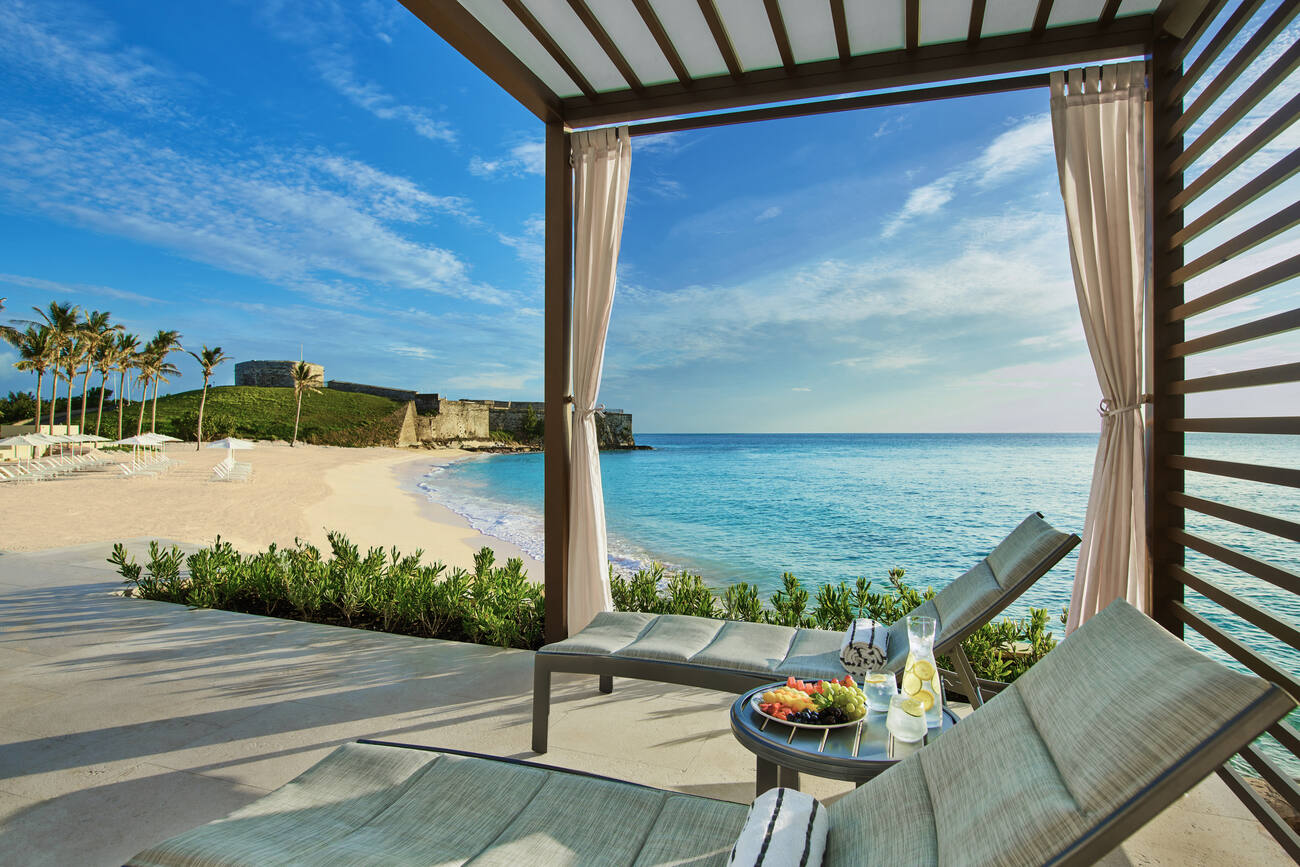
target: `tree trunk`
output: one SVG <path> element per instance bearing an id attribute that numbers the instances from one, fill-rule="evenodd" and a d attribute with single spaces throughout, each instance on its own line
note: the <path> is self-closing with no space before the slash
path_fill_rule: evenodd
<path id="1" fill-rule="evenodd" d="M 124 404 L 126 380 L 126 372 L 124 369 L 121 373 L 119 392 L 117 400 L 118 417 L 117 432 L 117 440 L 122 439 Z"/>
<path id="2" fill-rule="evenodd" d="M 107 371 L 101 371 L 101 392 L 99 396 L 95 432 L 96 437 L 100 434 L 100 430 L 102 419 L 102 414 L 106 389 L 107 377 Z"/>
<path id="3" fill-rule="evenodd" d="M 296 439 L 298 431 L 301 409 L 302 395 L 300 392 L 297 396 L 297 406 L 295 418 L 295 424 L 291 446 L 293 448 L 296 444 Z"/>
<path id="4" fill-rule="evenodd" d="M 206 399 L 206 394 L 208 387 L 208 376 L 205 374 L 204 384 L 198 416 L 198 422 L 196 436 L 196 450 L 202 449 L 202 444 L 203 421 Z"/>
<path id="5" fill-rule="evenodd" d="M 140 436 L 142 432 L 143 419 L 145 407 L 148 385 L 148 380 L 146 380 L 143 386 L 140 404 L 139 415 L 137 427 L 137 432 L 136 436 Z"/>
<path id="6" fill-rule="evenodd" d="M 49 421 L 49 425 L 53 434 L 53 427 L 55 420 L 55 413 L 57 401 L 57 384 L 59 377 L 57 367 L 52 373 L 52 389 L 50 402 Z"/>
<path id="7" fill-rule="evenodd" d="M 84 429 L 87 409 L 88 395 L 88 382 L 93 370 L 92 366 L 88 365 L 83 375 L 83 392 L 81 402 L 80 422 L 81 426 L 80 432 L 85 433 Z"/>
<path id="8" fill-rule="evenodd" d="M 67 389 L 66 404 L 67 410 L 65 420 L 65 433 L 70 433 L 72 413 L 72 398 L 73 382 L 76 373 L 75 369 L 70 369 L 67 374 Z"/>
<path id="9" fill-rule="evenodd" d="M 43 383 L 43 371 L 38 370 L 38 383 L 36 391 L 36 411 L 34 420 L 37 433 L 41 423 L 42 393 Z"/>
<path id="10" fill-rule="evenodd" d="M 151 433 L 156 433 L 156 407 L 158 396 L 159 383 L 162 377 L 154 378 L 153 387 L 153 396 L 151 408 Z"/>

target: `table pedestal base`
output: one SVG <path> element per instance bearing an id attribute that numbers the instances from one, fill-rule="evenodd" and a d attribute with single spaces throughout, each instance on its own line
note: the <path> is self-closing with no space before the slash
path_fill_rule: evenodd
<path id="1" fill-rule="evenodd" d="M 800 784 L 800 776 L 798 771 L 782 767 L 758 757 L 756 761 L 756 796 L 776 787 L 798 789 Z"/>

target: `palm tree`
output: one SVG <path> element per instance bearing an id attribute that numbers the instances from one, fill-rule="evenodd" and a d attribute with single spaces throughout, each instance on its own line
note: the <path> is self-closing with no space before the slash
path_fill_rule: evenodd
<path id="1" fill-rule="evenodd" d="M 74 380 L 80 369 L 82 361 L 88 350 L 87 340 L 80 334 L 79 327 L 64 345 L 64 351 L 61 357 L 62 374 L 67 384 L 65 426 L 72 426 L 72 396 Z"/>
<path id="2" fill-rule="evenodd" d="M 323 385 L 322 375 L 304 361 L 299 361 L 294 367 L 291 372 L 297 404 L 293 437 L 291 441 L 291 447 L 295 447 L 299 424 L 303 397 L 307 392 L 318 393 Z"/>
<path id="3" fill-rule="evenodd" d="M 33 311 L 41 318 L 41 323 L 49 329 L 53 338 L 52 367 L 55 373 L 52 377 L 52 387 L 50 403 L 49 424 L 53 429 L 59 373 L 63 366 L 63 361 L 78 330 L 78 320 L 79 308 L 68 302 L 60 303 L 51 301 L 45 309 L 33 307 Z M 71 423 L 71 383 L 69 379 L 68 422 Z M 39 431 L 39 417 L 36 423 Z"/>
<path id="4" fill-rule="evenodd" d="M 111 342 L 111 334 L 123 327 L 119 325 L 110 325 L 110 316 L 109 312 L 93 311 L 84 314 L 81 330 L 86 348 L 83 359 L 85 366 L 83 377 L 83 387 L 80 420 L 84 434 L 87 410 L 88 384 L 91 375 L 99 365 L 106 342 Z M 100 415 L 102 415 L 102 401 L 103 397 L 101 389 L 100 404 Z"/>
<path id="5" fill-rule="evenodd" d="M 137 355 L 134 366 L 139 372 L 136 380 L 141 386 L 141 396 L 137 426 L 137 437 L 142 433 L 143 420 L 149 385 L 154 374 L 161 362 L 148 345 Z"/>
<path id="6" fill-rule="evenodd" d="M 181 334 L 175 330 L 167 331 L 159 330 L 146 348 L 157 356 L 155 369 L 152 376 L 153 384 L 153 394 L 151 414 L 151 432 L 156 432 L 156 407 L 158 396 L 159 381 L 168 381 L 164 374 L 180 376 L 179 369 L 165 361 L 167 354 L 183 349 L 180 343 Z"/>
<path id="7" fill-rule="evenodd" d="M 203 418 L 205 409 L 206 396 L 211 376 L 215 367 L 229 360 L 220 347 L 209 348 L 204 344 L 201 353 L 188 352 L 201 366 L 204 378 L 203 387 L 197 425 L 196 447 L 202 449 Z"/>
<path id="8" fill-rule="evenodd" d="M 124 401 L 127 397 L 127 374 L 137 365 L 139 350 L 139 339 L 136 335 L 125 333 L 117 335 L 113 349 L 113 370 L 120 373 L 119 395 L 117 401 L 118 414 L 117 439 L 122 439 Z"/>
<path id="9" fill-rule="evenodd" d="M 13 366 L 25 372 L 35 372 L 37 375 L 35 423 L 39 431 L 41 415 L 42 384 L 45 373 L 50 368 L 54 354 L 54 341 L 51 331 L 46 327 L 29 326 L 22 333 L 22 340 L 16 344 L 21 359 Z"/>

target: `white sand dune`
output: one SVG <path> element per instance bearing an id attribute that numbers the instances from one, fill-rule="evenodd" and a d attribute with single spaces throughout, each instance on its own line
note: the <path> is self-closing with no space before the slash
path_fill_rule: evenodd
<path id="1" fill-rule="evenodd" d="M 212 468 L 225 453 L 178 443 L 167 448 L 167 455 L 181 464 L 158 477 L 125 478 L 113 467 L 31 484 L 0 483 L 0 551 L 30 551 L 146 536 L 207 545 L 219 535 L 243 551 L 261 550 L 271 543 L 290 544 L 297 538 L 324 546 L 327 530 L 341 530 L 360 546 L 396 546 L 405 553 L 423 548 L 426 562 L 439 560 L 450 565 L 471 566 L 473 553 L 485 544 L 496 550 L 499 562 L 510 556 L 523 556 L 530 576 L 541 579 L 541 565 L 509 543 L 480 534 L 450 510 L 433 503 L 414 486 L 424 468 L 446 463 L 467 454 L 458 450 L 354 449 L 322 446 L 258 443 L 256 449 L 238 452 L 237 459 L 253 464 L 253 476 L 249 482 L 210 482 Z"/>

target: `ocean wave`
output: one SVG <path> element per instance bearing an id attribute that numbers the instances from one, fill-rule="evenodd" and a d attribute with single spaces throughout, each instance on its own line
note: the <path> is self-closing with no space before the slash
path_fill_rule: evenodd
<path id="1" fill-rule="evenodd" d="M 544 517 L 526 506 L 498 501 L 445 481 L 446 471 L 457 462 L 434 466 L 415 484 L 429 500 L 445 507 L 466 520 L 473 530 L 519 547 L 528 556 L 539 561 L 545 558 Z M 610 535 L 608 539 L 608 559 L 616 574 L 625 576 L 649 567 L 654 558 L 634 545 Z"/>

